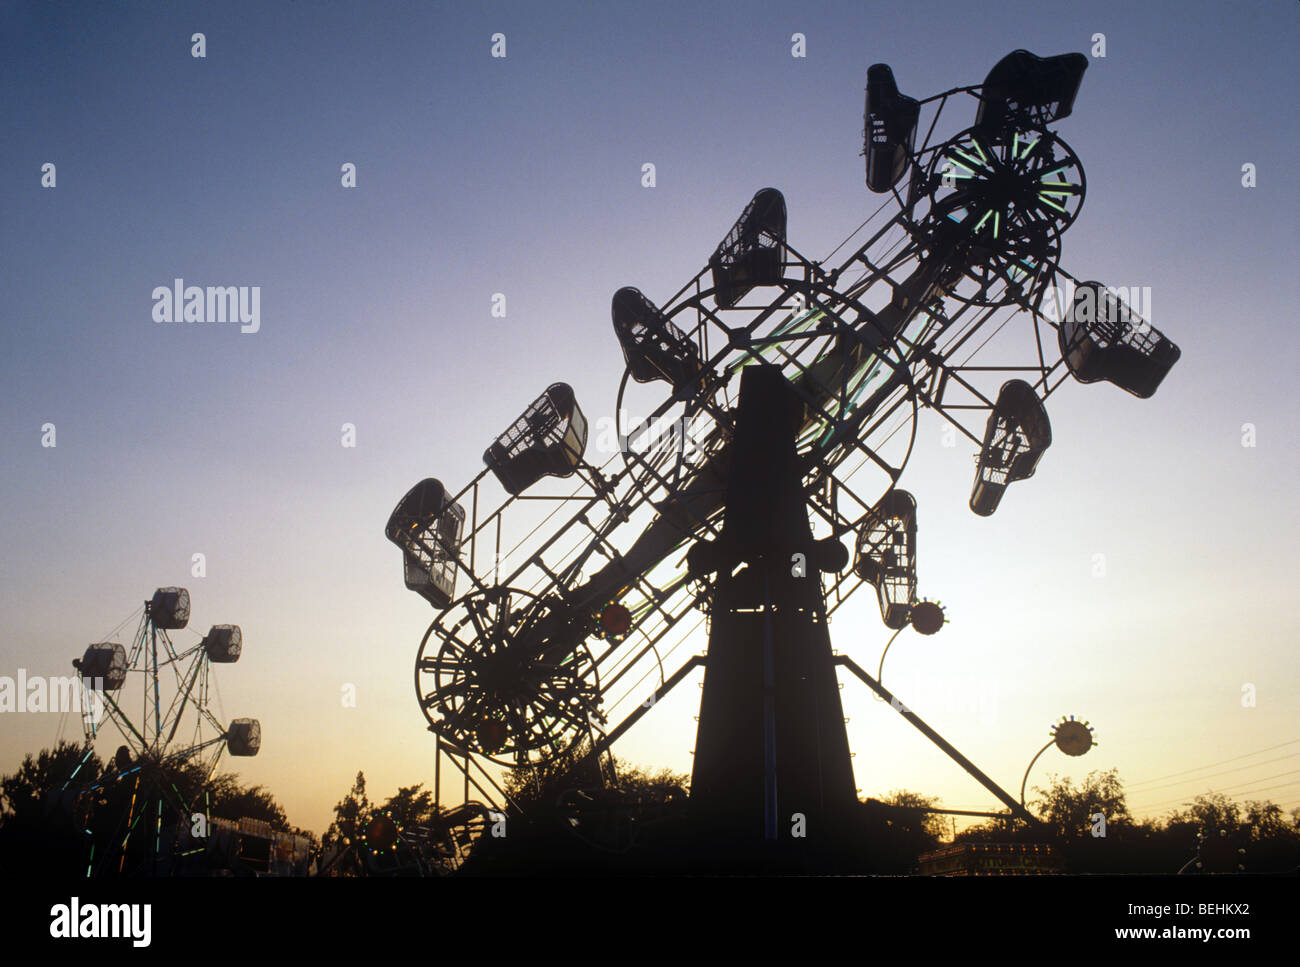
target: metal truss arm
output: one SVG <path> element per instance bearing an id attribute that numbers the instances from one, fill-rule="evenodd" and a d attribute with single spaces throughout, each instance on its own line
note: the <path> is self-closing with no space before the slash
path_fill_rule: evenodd
<path id="1" fill-rule="evenodd" d="M 898 712 L 1009 808 L 1012 814 L 1035 826 L 1039 825 L 1040 821 L 920 718 L 908 708 L 877 680 L 846 656 L 840 655 L 834 657 L 834 662 L 845 667 L 865 683 L 883 699 L 889 702 Z"/>
<path id="2" fill-rule="evenodd" d="M 609 748 L 664 696 L 678 684 L 696 667 L 703 667 L 707 661 L 702 655 L 694 655 L 684 665 L 653 692 L 649 703 L 643 703 L 639 706 L 615 728 L 608 733 L 583 756 L 579 764 L 602 754 Z"/>

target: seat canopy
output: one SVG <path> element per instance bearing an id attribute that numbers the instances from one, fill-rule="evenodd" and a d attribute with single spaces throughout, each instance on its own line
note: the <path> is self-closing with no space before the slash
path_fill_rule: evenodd
<path id="1" fill-rule="evenodd" d="M 232 756 L 255 756 L 260 749 L 261 733 L 260 723 L 257 719 L 249 718 L 239 718 L 232 721 L 227 732 L 227 748 Z"/>
<path id="2" fill-rule="evenodd" d="M 753 286 L 774 284 L 781 279 L 786 235 L 786 208 L 783 195 L 775 188 L 764 188 L 757 192 L 738 220 L 710 258 L 717 305 L 721 307 L 733 307 Z"/>
<path id="3" fill-rule="evenodd" d="M 647 297 L 634 287 L 623 287 L 613 296 L 611 309 L 614 328 L 633 379 L 643 383 L 662 379 L 677 387 L 687 384 L 699 374 L 701 365 L 699 349 Z"/>
<path id="4" fill-rule="evenodd" d="M 1071 53 L 1041 58 L 1026 50 L 1018 49 L 1003 57 L 991 70 L 982 85 L 975 126 L 992 137 L 1009 128 L 1043 127 L 1070 115 L 1088 60 L 1083 54 Z"/>
<path id="5" fill-rule="evenodd" d="M 890 191 L 906 172 L 913 150 L 920 109 L 919 101 L 899 93 L 891 68 L 885 64 L 877 64 L 868 68 L 864 125 L 864 151 L 866 159 L 866 183 L 871 191 L 881 193 Z"/>
<path id="6" fill-rule="evenodd" d="M 454 599 L 458 557 L 466 511 L 452 499 L 438 479 L 426 478 L 418 483 L 404 496 L 390 516 L 385 529 L 385 536 L 403 552 L 404 579 L 407 588 L 423 596 L 436 608 L 446 608 Z"/>
<path id="7" fill-rule="evenodd" d="M 187 626 L 190 615 L 190 597 L 187 589 L 177 587 L 157 588 L 150 602 L 149 611 L 151 623 L 158 629 L 173 630 L 182 629 Z"/>
<path id="8" fill-rule="evenodd" d="M 545 476 L 565 477 L 572 474 L 581 463 L 587 438 L 587 422 L 576 402 L 572 388 L 566 383 L 554 383 L 533 402 L 517 420 L 485 452 L 484 461 L 508 492 L 515 496 Z"/>
<path id="9" fill-rule="evenodd" d="M 1051 442 L 1051 428 L 1045 408 L 1029 384 L 1022 380 L 1010 380 L 1003 385 L 987 424 L 970 503 L 971 510 L 982 516 L 990 516 L 997 509 L 1007 484 L 1032 476 L 1039 459 Z"/>
<path id="10" fill-rule="evenodd" d="M 211 662 L 220 663 L 232 663 L 237 662 L 242 652 L 242 633 L 239 626 L 231 624 L 213 625 L 202 642 L 206 655 Z"/>
<path id="11" fill-rule="evenodd" d="M 73 661 L 73 665 L 77 668 L 86 687 L 97 690 L 116 691 L 124 686 L 127 674 L 127 656 L 123 645 L 109 642 L 92 644 L 88 646 L 81 659 Z"/>
<path id="12" fill-rule="evenodd" d="M 858 534 L 855 573 L 876 588 L 882 616 L 887 627 L 897 631 L 907 625 L 911 607 L 917 600 L 916 555 L 916 501 L 908 491 L 892 488 L 874 507 L 868 520 Z"/>
<path id="13" fill-rule="evenodd" d="M 1058 339 L 1063 359 L 1072 375 L 1080 382 L 1087 383 L 1106 380 L 1141 398 L 1151 397 L 1181 354 L 1180 349 L 1147 322 L 1136 315 L 1123 300 L 1098 282 L 1092 281 L 1078 285 L 1068 314 L 1058 329 Z"/>

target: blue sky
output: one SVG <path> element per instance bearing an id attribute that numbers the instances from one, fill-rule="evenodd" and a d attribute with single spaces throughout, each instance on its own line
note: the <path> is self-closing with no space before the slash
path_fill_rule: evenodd
<path id="1" fill-rule="evenodd" d="M 628 283 L 663 300 L 696 272 L 758 187 L 785 192 L 792 245 L 819 258 L 880 204 L 862 185 L 861 116 L 866 67 L 884 60 L 913 97 L 978 82 L 1009 49 L 1087 53 L 1104 32 L 1107 56 L 1090 60 L 1073 116 L 1058 126 L 1087 169 L 1088 198 L 1063 243 L 1062 264 L 1079 277 L 1151 288 L 1154 324 L 1182 347 L 1183 358 L 1152 401 L 1135 400 L 1110 385 L 1068 384 L 1049 401 L 1055 441 L 1033 480 L 1015 487 L 991 520 L 969 513 L 970 455 L 939 446 L 940 425 L 925 422 L 903 483 L 919 497 L 922 593 L 942 599 L 953 622 L 933 639 L 900 640 L 890 652 L 886 682 L 1008 788 L 1063 713 L 1091 719 L 1103 744 L 1084 761 L 1043 757 L 1033 776 L 1116 766 L 1131 784 L 1300 738 L 1295 647 L 1295 334 L 1297 6 L 1285 2 L 911 4 L 480 4 L 299 2 L 219 4 L 0 3 L 3 350 L 0 354 L 0 674 L 57 674 L 161 585 L 189 585 L 197 629 L 232 620 L 245 629 L 245 657 L 218 672 L 226 717 L 257 715 L 264 725 L 263 754 L 238 764 L 243 778 L 270 786 L 296 823 L 321 830 L 359 768 L 381 795 L 432 776 L 432 746 L 410 688 L 411 665 L 430 610 L 401 586 L 398 554 L 381 533 L 392 504 L 419 478 L 434 475 L 456 488 L 479 472 L 482 449 L 552 380 L 570 381 L 590 418 L 612 413 L 623 361 L 609 324 L 609 296 Z M 863 793 L 908 788 L 978 809 L 992 798 L 851 682 L 844 692 Z M 151 291 L 179 277 L 197 285 L 261 285 L 261 328 L 153 323 Z M 689 771 L 696 689 L 685 688 L 619 748 L 632 761 Z M 837 647 L 873 667 L 887 637 L 865 593 L 832 628 Z M 58 715 L 6 715 L 0 733 L 0 770 L 55 739 Z M 1152 803 L 1205 790 L 1195 784 L 1146 797 Z M 1300 804 L 1295 783 L 1261 795 Z M 357 165 L 357 189 L 340 187 L 343 163 Z M 1241 708 L 1242 683 L 1257 685 L 1258 706 Z M 494 292 L 508 295 L 507 318 L 490 315 Z M 191 554 L 207 555 L 207 577 L 190 576 Z M 489 56 L 493 33 L 507 35 L 507 57 Z M 57 188 L 40 187 L 44 163 L 57 164 Z M 807 57 L 790 56 L 792 33 L 807 36 Z M 57 448 L 41 447 L 42 424 L 56 424 Z M 342 685 L 357 686 L 357 708 L 340 706 Z M 193 32 L 206 34 L 206 58 L 191 57 Z M 340 446 L 342 424 L 356 425 L 357 447 Z M 656 164 L 657 186 L 641 187 L 643 163 Z M 1256 165 L 1258 187 L 1241 186 L 1244 163 Z M 1256 426 L 1256 447 L 1241 446 L 1244 423 Z M 1275 775 L 1282 763 L 1231 780 Z"/>

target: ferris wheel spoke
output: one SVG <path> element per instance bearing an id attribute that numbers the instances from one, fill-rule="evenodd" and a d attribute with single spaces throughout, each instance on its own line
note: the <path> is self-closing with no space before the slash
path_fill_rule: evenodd
<path id="1" fill-rule="evenodd" d="M 476 645 L 483 649 L 488 649 L 499 640 L 500 628 L 500 622 L 499 617 L 489 624 L 485 624 L 480 614 L 480 602 L 466 608 L 477 634 Z"/>
<path id="2" fill-rule="evenodd" d="M 535 699 L 528 704 L 533 713 L 533 720 L 539 731 L 539 739 L 544 739 L 549 741 L 554 751 L 562 751 L 563 745 L 555 734 L 555 728 L 556 723 L 546 709 Z"/>
<path id="3" fill-rule="evenodd" d="M 526 743 L 528 742 L 532 732 L 526 713 L 514 705 L 508 705 L 504 711 L 504 716 L 511 725 L 511 731 L 514 736 Z"/>
<path id="4" fill-rule="evenodd" d="M 462 641 L 457 635 L 459 627 L 448 630 L 438 630 L 445 647 L 458 657 L 451 660 L 459 662 L 463 660 L 465 655 L 473 653 L 473 645 Z"/>
<path id="5" fill-rule="evenodd" d="M 552 707 L 555 714 L 569 722 L 573 727 L 579 730 L 587 728 L 590 724 L 585 717 L 579 715 L 570 708 L 561 704 Z"/>
<path id="6" fill-rule="evenodd" d="M 1049 209 L 1061 215 L 1067 214 L 1067 209 L 1061 205 L 1047 197 L 1045 193 L 1040 192 L 1037 200 L 1037 204 L 1040 209 Z"/>
<path id="7" fill-rule="evenodd" d="M 471 704 L 468 698 L 464 699 L 458 706 L 454 700 L 450 702 L 445 701 L 445 696 L 441 693 L 437 693 L 429 697 L 435 699 L 432 703 L 440 706 L 440 710 L 443 716 L 443 724 L 449 728 L 458 729 L 462 721 L 467 718 L 471 709 Z"/>
<path id="8" fill-rule="evenodd" d="M 445 699 L 461 695 L 465 695 L 475 688 L 482 688 L 474 680 L 467 678 L 462 678 L 450 683 L 440 685 L 438 689 L 438 694 Z"/>

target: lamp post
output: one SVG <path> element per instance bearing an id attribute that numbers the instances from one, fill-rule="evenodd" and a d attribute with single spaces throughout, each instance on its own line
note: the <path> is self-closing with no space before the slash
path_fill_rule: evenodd
<path id="1" fill-rule="evenodd" d="M 1051 729 L 1052 739 L 1039 750 L 1031 760 L 1024 775 L 1020 795 L 1020 804 L 1024 806 L 1027 781 L 1030 772 L 1040 756 L 1054 745 L 1067 755 L 1074 757 L 1082 756 L 1097 744 L 1093 736 L 1094 729 L 1085 721 L 1078 721 L 1072 715 L 1064 718 Z"/>
<path id="2" fill-rule="evenodd" d="M 890 638 L 882 652 L 877 674 L 877 681 L 883 681 L 883 663 L 889 648 L 901 632 L 910 626 L 916 629 L 922 635 L 929 636 L 937 633 L 948 620 L 940 602 L 933 602 L 922 600 L 910 608 L 907 624 L 897 630 Z M 876 701 L 884 701 L 879 695 L 875 695 Z"/>

